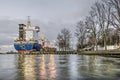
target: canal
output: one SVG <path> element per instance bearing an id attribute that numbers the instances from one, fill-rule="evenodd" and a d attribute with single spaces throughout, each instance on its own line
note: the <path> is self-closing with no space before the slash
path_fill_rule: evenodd
<path id="1" fill-rule="evenodd" d="M 100 79 L 107 80 L 119 80 L 120 76 L 120 58 L 116 58 L 99 56 L 95 56 L 79 55 L 73 55 L 75 54 L 67 55 L 56 55 L 50 54 L 46 55 L 40 54 L 42 55 L 29 55 L 11 54 L 0 54 L 0 80 L 102 80 Z"/>

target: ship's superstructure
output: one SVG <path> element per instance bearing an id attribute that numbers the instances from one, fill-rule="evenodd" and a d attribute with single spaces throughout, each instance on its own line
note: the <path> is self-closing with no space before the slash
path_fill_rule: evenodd
<path id="1" fill-rule="evenodd" d="M 23 24 L 19 24 L 19 35 L 18 40 L 17 38 L 14 42 L 14 46 L 17 51 L 38 51 L 42 48 L 41 44 L 38 43 L 38 32 L 40 31 L 39 26 L 36 26 L 32 27 L 30 21 L 29 16 L 28 19 L 27 25 Z"/>

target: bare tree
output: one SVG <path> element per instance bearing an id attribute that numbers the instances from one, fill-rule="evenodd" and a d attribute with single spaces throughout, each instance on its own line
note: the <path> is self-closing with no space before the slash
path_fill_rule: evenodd
<path id="1" fill-rule="evenodd" d="M 61 50 L 63 49 L 63 38 L 61 34 L 58 34 L 57 38 L 57 42 L 56 43 L 60 51 Z"/>
<path id="2" fill-rule="evenodd" d="M 86 22 L 85 22 L 86 24 L 86 28 L 89 32 L 91 37 L 92 37 L 94 44 L 92 45 L 95 45 L 97 51 L 98 49 L 98 42 L 100 34 L 100 29 L 97 25 L 96 16 L 95 10 L 93 8 L 90 12 L 90 16 L 88 17 L 86 17 Z"/>
<path id="3" fill-rule="evenodd" d="M 112 21 L 111 22 L 114 27 L 118 29 L 120 28 L 120 0 L 109 0 L 105 3 L 107 3 L 112 6 L 112 10 L 113 10 L 111 14 L 112 14 Z"/>
<path id="4" fill-rule="evenodd" d="M 120 4 L 120 0 L 110 0 L 106 1 L 106 3 L 112 6 L 112 9 L 111 16 L 112 14 L 111 19 L 111 23 L 114 27 L 115 29 L 116 27 L 117 33 L 118 31 L 117 35 L 120 35 Z M 120 41 L 120 36 L 119 36 L 117 40 L 118 40 L 117 43 L 119 43 Z"/>
<path id="5" fill-rule="evenodd" d="M 58 35 L 57 39 L 58 41 L 57 42 L 59 49 L 64 50 L 69 50 L 70 48 L 70 42 L 71 34 L 69 30 L 65 28 L 63 29 L 62 29 L 60 33 Z"/>
<path id="6" fill-rule="evenodd" d="M 111 18 L 110 20 L 111 16 L 111 6 L 109 5 L 107 5 L 103 2 L 104 3 L 96 2 L 94 6 L 91 8 L 94 9 L 96 13 L 97 21 L 98 24 L 96 24 L 100 27 L 101 31 L 101 34 L 104 41 L 104 46 L 106 51 L 107 49 L 107 43 L 108 35 L 108 31 L 110 27 L 110 22 Z"/>
<path id="7" fill-rule="evenodd" d="M 86 35 L 87 29 L 86 31 L 85 23 L 82 21 L 78 22 L 78 23 L 76 27 L 76 29 L 75 36 L 76 36 L 78 40 L 77 45 L 77 49 L 82 49 L 86 41 Z"/>

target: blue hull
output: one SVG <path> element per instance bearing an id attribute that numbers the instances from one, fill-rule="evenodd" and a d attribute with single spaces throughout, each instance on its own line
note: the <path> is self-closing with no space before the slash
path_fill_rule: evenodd
<path id="1" fill-rule="evenodd" d="M 31 51 L 34 50 L 39 51 L 41 48 L 42 47 L 41 44 L 35 43 L 27 43 L 23 44 L 14 44 L 15 49 L 18 51 L 25 51 L 23 50 L 27 51 Z"/>

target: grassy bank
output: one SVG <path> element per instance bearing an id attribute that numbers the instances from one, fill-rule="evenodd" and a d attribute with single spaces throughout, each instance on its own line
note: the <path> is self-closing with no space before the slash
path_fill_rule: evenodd
<path id="1" fill-rule="evenodd" d="M 81 51 L 77 52 L 78 54 L 89 55 L 120 55 L 120 50 L 106 50 L 108 51 L 102 50 L 98 50 L 100 51 Z"/>

